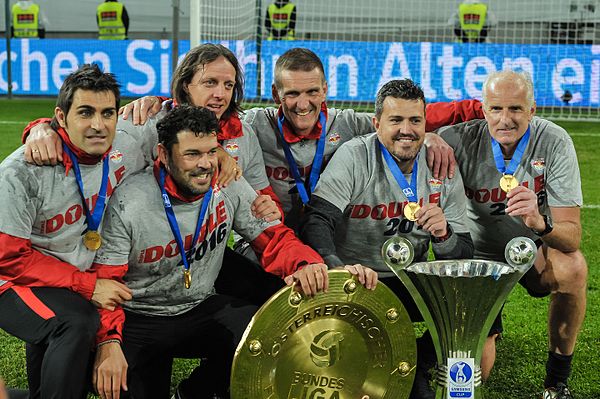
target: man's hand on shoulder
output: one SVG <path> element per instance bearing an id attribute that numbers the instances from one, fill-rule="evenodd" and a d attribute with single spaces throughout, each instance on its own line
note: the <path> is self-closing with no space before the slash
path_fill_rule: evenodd
<path id="1" fill-rule="evenodd" d="M 222 187 L 227 187 L 228 184 L 234 180 L 239 180 L 243 173 L 242 169 L 234 158 L 227 153 L 220 145 L 217 149 L 217 156 L 218 160 L 219 174 L 217 178 L 217 184 Z"/>
<path id="2" fill-rule="evenodd" d="M 159 98 L 155 96 L 146 96 L 135 100 L 119 108 L 119 113 L 126 121 L 131 114 L 133 125 L 143 125 L 149 117 L 156 115 L 161 109 L 162 104 Z"/>
<path id="3" fill-rule="evenodd" d="M 56 165 L 60 162 L 62 162 L 62 152 L 63 154 L 62 142 L 59 137 L 57 132 L 52 129 L 48 123 L 41 123 L 32 127 L 29 134 L 26 138 L 24 156 L 26 162 L 40 166 L 47 165 Z"/>
<path id="4" fill-rule="evenodd" d="M 441 180 L 445 179 L 446 177 L 453 178 L 455 173 L 456 161 L 452 147 L 445 142 L 440 136 L 434 133 L 426 133 L 424 142 L 427 152 L 427 163 L 434 177 Z"/>

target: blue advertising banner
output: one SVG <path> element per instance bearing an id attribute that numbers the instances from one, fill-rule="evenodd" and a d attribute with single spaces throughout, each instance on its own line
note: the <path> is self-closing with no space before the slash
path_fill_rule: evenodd
<path id="1" fill-rule="evenodd" d="M 264 41 L 261 47 L 261 84 L 258 88 L 256 43 L 252 41 L 221 42 L 236 54 L 245 71 L 247 99 L 257 98 L 259 88 L 263 99 L 270 99 L 274 65 L 278 57 L 290 47 L 306 47 L 316 52 L 323 61 L 329 90 L 328 98 L 334 100 L 372 102 L 379 87 L 387 81 L 396 78 L 410 78 L 419 83 L 425 92 L 428 101 L 448 101 L 466 98 L 481 98 L 481 87 L 487 73 L 508 68 L 528 71 L 533 77 L 536 100 L 539 106 L 564 106 L 561 97 L 567 89 L 573 96 L 570 105 L 596 107 L 600 105 L 600 46 L 576 45 L 529 45 L 495 44 L 362 42 Z M 171 71 L 170 62 L 171 43 L 167 40 L 151 41 L 147 40 L 117 41 L 44 39 L 44 40 L 14 39 L 11 43 L 13 92 L 17 95 L 55 95 L 65 76 L 80 64 L 94 62 L 116 75 L 122 85 L 123 96 L 136 97 L 152 94 L 169 96 Z M 0 43 L 0 93 L 7 92 L 7 55 L 4 41 Z M 181 41 L 178 48 L 182 56 L 189 48 L 189 41 Z"/>

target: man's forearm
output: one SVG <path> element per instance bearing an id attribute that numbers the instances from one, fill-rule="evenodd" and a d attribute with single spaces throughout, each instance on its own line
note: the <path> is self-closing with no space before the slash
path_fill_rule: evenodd
<path id="1" fill-rule="evenodd" d="M 455 233 L 453 232 L 448 239 L 440 243 L 433 243 L 432 247 L 436 260 L 457 259 L 469 259 L 473 257 L 474 249 L 473 242 L 469 233 Z"/>
<path id="2" fill-rule="evenodd" d="M 578 250 L 581 242 L 581 227 L 578 223 L 563 221 L 565 222 L 554 222 L 553 231 L 541 237 L 543 242 L 550 247 L 566 253 Z"/>
<path id="3" fill-rule="evenodd" d="M 341 211 L 335 206 L 327 201 L 314 195 L 309 205 L 306 207 L 304 216 L 300 224 L 300 239 L 322 256 L 326 264 L 330 267 L 341 266 L 343 263 L 337 255 L 334 242 L 335 232 L 335 226 L 341 222 L 343 215 Z"/>

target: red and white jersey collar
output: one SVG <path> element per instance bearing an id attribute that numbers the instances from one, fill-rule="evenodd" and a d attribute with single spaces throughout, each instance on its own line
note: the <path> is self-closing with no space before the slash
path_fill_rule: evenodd
<path id="1" fill-rule="evenodd" d="M 313 140 L 318 140 L 320 137 L 322 132 L 322 128 L 319 117 L 312 131 L 308 135 L 304 136 L 300 136 L 295 133 L 292 125 L 285 118 L 283 125 L 283 135 L 286 142 L 290 144 L 298 142 L 304 139 Z M 328 116 L 327 111 L 327 106 L 324 101 L 321 105 L 321 112 L 325 113 L 326 121 Z M 283 112 L 282 107 L 280 106 L 277 113 L 278 118 L 282 116 Z"/>

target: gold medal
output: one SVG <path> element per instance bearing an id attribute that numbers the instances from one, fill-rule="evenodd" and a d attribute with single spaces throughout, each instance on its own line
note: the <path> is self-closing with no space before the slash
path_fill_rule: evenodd
<path id="1" fill-rule="evenodd" d="M 507 193 L 519 185 L 519 181 L 512 175 L 508 174 L 504 174 L 501 178 L 499 183 L 502 190 Z"/>
<path id="2" fill-rule="evenodd" d="M 191 286 L 191 272 L 188 270 L 184 270 L 184 285 L 186 289 L 189 289 Z"/>
<path id="3" fill-rule="evenodd" d="M 405 217 L 407 219 L 411 221 L 416 221 L 417 220 L 416 213 L 421 208 L 419 204 L 415 202 L 409 202 L 404 208 L 403 212 Z"/>
<path id="4" fill-rule="evenodd" d="M 102 240 L 101 236 L 97 231 L 93 231 L 89 230 L 84 234 L 83 239 L 84 246 L 89 250 L 91 251 L 95 251 L 99 249 L 100 248 L 102 244 Z"/>

